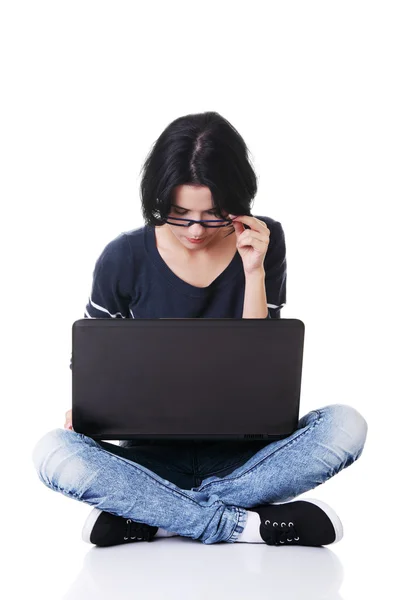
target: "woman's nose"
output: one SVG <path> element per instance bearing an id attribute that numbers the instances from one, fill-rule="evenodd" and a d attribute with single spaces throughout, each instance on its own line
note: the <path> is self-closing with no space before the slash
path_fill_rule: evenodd
<path id="1" fill-rule="evenodd" d="M 194 238 L 194 237 L 201 236 L 203 233 L 204 225 L 200 223 L 193 223 L 193 224 L 189 226 L 190 235 Z"/>

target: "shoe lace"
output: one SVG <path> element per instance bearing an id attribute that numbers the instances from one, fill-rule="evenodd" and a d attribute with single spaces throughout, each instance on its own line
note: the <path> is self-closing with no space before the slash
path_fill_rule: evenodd
<path id="1" fill-rule="evenodd" d="M 294 526 L 293 522 L 290 522 L 286 525 L 285 521 L 280 524 L 274 521 L 271 525 L 271 520 L 265 520 L 265 528 L 269 535 L 269 538 L 271 542 L 277 545 L 287 543 L 296 542 L 300 539 Z"/>
<path id="2" fill-rule="evenodd" d="M 126 528 L 124 540 L 132 539 L 130 540 L 136 539 L 137 541 L 142 540 L 149 541 L 151 536 L 151 532 L 148 525 L 144 523 L 135 522 L 130 519 L 126 519 Z"/>

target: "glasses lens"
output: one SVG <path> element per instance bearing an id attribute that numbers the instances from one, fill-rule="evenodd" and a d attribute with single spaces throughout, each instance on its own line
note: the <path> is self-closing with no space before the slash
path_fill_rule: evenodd
<path id="1" fill-rule="evenodd" d="M 206 228 L 214 228 L 225 227 L 231 224 L 231 221 L 226 219 L 205 220 L 201 221 L 192 220 L 181 218 L 177 218 L 168 216 L 166 222 L 173 225 L 185 227 L 189 227 L 193 223 L 200 223 Z"/>

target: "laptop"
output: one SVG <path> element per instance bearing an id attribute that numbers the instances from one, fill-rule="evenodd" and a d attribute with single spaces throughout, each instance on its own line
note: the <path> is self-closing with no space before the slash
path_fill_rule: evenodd
<path id="1" fill-rule="evenodd" d="M 72 324 L 72 424 L 74 431 L 98 440 L 159 439 L 182 440 L 275 440 L 289 436 L 298 427 L 304 338 L 304 323 L 297 319 L 173 318 L 140 319 L 106 319 L 79 319 Z"/>

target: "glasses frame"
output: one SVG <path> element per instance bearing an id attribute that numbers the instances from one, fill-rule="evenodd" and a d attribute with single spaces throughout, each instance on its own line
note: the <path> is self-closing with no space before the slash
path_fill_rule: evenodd
<path id="1" fill-rule="evenodd" d="M 217 228 L 226 227 L 232 224 L 232 219 L 221 219 L 199 220 L 192 220 L 181 218 L 172 217 L 168 216 L 166 222 L 166 223 L 177 226 L 184 227 L 190 227 L 192 223 L 200 223 L 203 227 L 208 228 Z M 189 223 L 186 225 L 175 223 L 171 223 L 168 221 L 172 219 L 175 220 L 186 221 Z M 214 223 L 217 222 L 224 222 L 224 225 L 204 225 L 204 223 L 208 223 L 210 222 Z"/>

